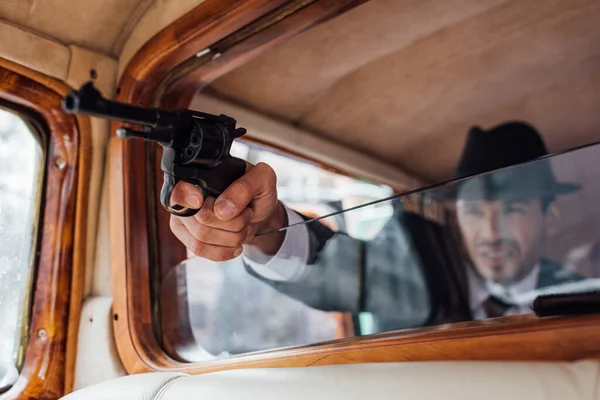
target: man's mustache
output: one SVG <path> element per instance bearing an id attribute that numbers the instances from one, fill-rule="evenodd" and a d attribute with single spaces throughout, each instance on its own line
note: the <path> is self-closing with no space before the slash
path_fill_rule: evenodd
<path id="1" fill-rule="evenodd" d="M 517 242 L 513 240 L 505 238 L 503 238 L 493 241 L 481 241 L 476 243 L 476 247 L 479 248 L 489 248 L 508 247 L 513 248 L 517 250 L 521 249 L 520 248 Z"/>

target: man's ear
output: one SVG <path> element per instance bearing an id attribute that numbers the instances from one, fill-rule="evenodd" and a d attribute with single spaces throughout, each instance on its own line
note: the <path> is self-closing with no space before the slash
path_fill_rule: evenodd
<path id="1" fill-rule="evenodd" d="M 548 236 L 553 236 L 558 232 L 560 224 L 560 212 L 555 204 L 550 204 L 547 209 L 545 215 L 545 226 L 546 232 Z"/>

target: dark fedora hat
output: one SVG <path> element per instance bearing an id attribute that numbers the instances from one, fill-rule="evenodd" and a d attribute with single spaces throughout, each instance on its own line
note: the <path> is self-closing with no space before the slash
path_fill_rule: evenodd
<path id="1" fill-rule="evenodd" d="M 520 200 L 538 197 L 551 200 L 557 195 L 571 193 L 579 189 L 579 185 L 571 183 L 558 182 L 546 157 L 548 153 L 545 145 L 537 130 L 525 122 L 508 122 L 496 126 L 486 131 L 474 126 L 468 134 L 465 146 L 454 175 L 456 179 L 475 176 L 452 184 L 452 187 L 442 191 L 452 198 Z"/>

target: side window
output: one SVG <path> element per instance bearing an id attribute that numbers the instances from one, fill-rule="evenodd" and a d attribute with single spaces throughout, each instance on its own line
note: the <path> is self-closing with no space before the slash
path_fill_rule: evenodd
<path id="1" fill-rule="evenodd" d="M 358 179 L 328 171 L 314 164 L 269 150 L 260 146 L 234 142 L 232 149 L 233 155 L 253 163 L 264 162 L 271 166 L 277 173 L 277 187 L 279 199 L 289 207 L 306 215 L 314 217 L 321 216 L 387 197 L 392 195 L 392 189 L 384 185 L 377 185 L 362 179 Z M 375 236 L 392 215 L 393 209 L 387 203 L 382 206 L 370 207 L 333 219 L 328 218 L 326 222 L 335 230 L 342 230 L 357 238 L 366 240 Z"/>
<path id="2" fill-rule="evenodd" d="M 8 109 L 0 108 L 0 274 L 0 392 L 10 387 L 18 377 L 26 346 L 32 284 L 35 262 L 37 227 L 44 168 L 44 148 L 39 135 L 23 118 Z"/>
<path id="3" fill-rule="evenodd" d="M 195 345 L 176 350 L 178 355 L 189 361 L 201 361 L 238 354 L 298 345 L 302 345 L 353 336 L 355 322 L 350 314 L 317 310 L 276 290 L 271 286 L 250 275 L 246 270 L 241 258 L 219 263 L 200 258 L 188 252 L 188 259 L 173 269 L 162 285 L 177 285 L 181 304 L 187 304 L 189 332 L 193 337 L 184 341 Z M 355 205 L 388 196 L 392 193 L 391 188 L 352 178 L 325 170 L 317 165 L 252 144 L 235 142 L 232 151 L 233 155 L 253 163 L 266 162 L 277 172 L 279 199 L 289 207 L 311 217 L 323 216 Z M 335 230 L 348 231 L 366 239 L 375 235 L 392 214 L 392 208 L 388 205 L 358 212 L 327 219 L 326 225 Z"/>

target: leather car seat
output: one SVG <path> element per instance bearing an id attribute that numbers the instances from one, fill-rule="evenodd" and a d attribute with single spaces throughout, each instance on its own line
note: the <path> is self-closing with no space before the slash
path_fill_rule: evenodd
<path id="1" fill-rule="evenodd" d="M 496 400 L 518 399 L 531 400 L 552 399 L 585 400 L 600 399 L 599 386 L 599 361 L 561 362 L 471 362 L 449 361 L 445 362 L 414 362 L 341 365 L 303 368 L 243 369 L 197 375 L 163 372 L 132 375 L 90 386 L 67 395 L 64 399 L 69 400 L 87 399 L 92 400 L 116 399 L 165 400 L 177 399 L 194 400 L 274 400 L 287 399 L 291 400 L 322 399 L 332 400 L 399 399 Z"/>

